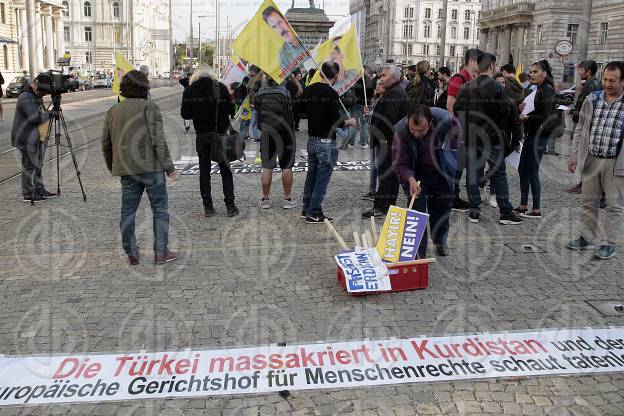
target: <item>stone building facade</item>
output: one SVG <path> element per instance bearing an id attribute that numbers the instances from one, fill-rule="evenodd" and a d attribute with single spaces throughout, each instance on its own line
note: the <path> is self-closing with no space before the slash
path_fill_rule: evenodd
<path id="1" fill-rule="evenodd" d="M 601 65 L 615 59 L 624 59 L 624 2 L 619 0 L 482 0 L 480 47 L 497 55 L 499 64 L 511 62 L 516 65 L 521 64 L 525 69 L 533 62 L 547 58 L 551 64 L 556 83 L 564 85 L 573 84 L 575 75 L 575 65 L 579 62 L 585 41 L 587 38 L 587 57 L 596 60 Z M 573 46 L 572 53 L 564 57 L 556 54 L 555 45 L 561 41 L 569 41 Z M 584 13 L 588 1 L 591 8 L 591 15 Z"/>
<path id="2" fill-rule="evenodd" d="M 440 44 L 442 30 L 443 0 L 351 0 L 350 9 L 352 20 L 358 29 L 363 59 L 372 66 L 377 66 L 389 59 L 393 59 L 396 63 L 405 64 L 426 60 L 430 61 L 434 67 L 440 66 L 442 59 Z M 462 56 L 467 49 L 479 44 L 479 32 L 478 23 L 481 6 L 480 0 L 449 0 L 448 5 L 446 35 L 446 50 L 444 54 L 445 63 L 454 70 L 461 66 Z"/>

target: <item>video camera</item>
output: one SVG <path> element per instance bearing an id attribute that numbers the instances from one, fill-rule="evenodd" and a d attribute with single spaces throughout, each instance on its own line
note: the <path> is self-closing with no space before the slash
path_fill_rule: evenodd
<path id="1" fill-rule="evenodd" d="M 39 89 L 49 94 L 54 97 L 59 96 L 71 90 L 77 89 L 78 80 L 73 80 L 69 74 L 64 74 L 62 69 L 60 71 L 56 70 L 48 70 L 47 72 L 43 72 L 38 75 L 36 79 Z M 70 65 L 71 61 L 71 55 L 66 52 L 63 56 L 58 58 L 57 63 L 62 68 Z"/>

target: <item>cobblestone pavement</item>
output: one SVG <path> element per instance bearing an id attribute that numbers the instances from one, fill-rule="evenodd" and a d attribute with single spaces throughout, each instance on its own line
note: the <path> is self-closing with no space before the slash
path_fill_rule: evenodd
<path id="1" fill-rule="evenodd" d="M 499 226 L 496 210 L 484 206 L 481 224 L 469 224 L 466 216 L 453 213 L 450 240 L 451 256 L 433 264 L 428 290 L 358 298 L 348 296 L 337 284 L 333 259 L 338 247 L 323 226 L 305 225 L 299 217 L 299 210 L 288 212 L 278 208 L 259 210 L 259 175 L 235 175 L 237 202 L 243 215 L 235 219 L 226 218 L 218 174 L 213 178 L 217 217 L 204 219 L 196 176 L 182 176 L 170 184 L 171 248 L 179 252 L 179 261 L 161 268 L 148 264 L 130 268 L 124 259 L 117 227 L 120 201 L 119 181 L 108 175 L 97 143 L 78 152 L 89 200 L 82 202 L 70 159 L 62 158 L 63 196 L 34 208 L 21 202 L 18 178 L 0 186 L 0 222 L 2 259 L 0 269 L 0 353 L 23 355 L 80 352 L 158 351 L 196 347 L 214 348 L 323 341 L 374 339 L 528 329 L 623 325 L 621 317 L 605 317 L 588 305 L 586 300 L 623 298 L 624 254 L 606 262 L 591 261 L 591 254 L 565 250 L 564 243 L 573 236 L 579 217 L 579 196 L 564 193 L 571 179 L 564 173 L 566 159 L 546 156 L 542 169 L 544 219 L 513 227 Z M 79 415 L 343 415 L 379 416 L 480 414 L 545 415 L 624 415 L 624 375 L 608 375 L 422 384 L 342 390 L 298 391 L 285 400 L 278 394 L 198 399 L 158 400 L 0 408 L 0 415 L 74 414 Z M 335 172 L 325 202 L 326 213 L 335 217 L 338 230 L 345 236 L 366 227 L 359 215 L 371 205 L 357 197 L 367 191 L 368 172 Z M 185 135 L 176 109 L 167 113 L 165 126 L 174 158 L 194 155 L 194 135 Z M 138 216 L 138 237 L 146 256 L 151 255 L 151 216 L 145 201 Z M 368 160 L 368 151 L 357 148 L 341 152 L 341 160 Z M 305 174 L 296 172 L 294 196 L 300 201 Z M 514 248 L 529 243 L 540 248 L 533 254 L 515 253 Z M 51 189 L 55 180 L 54 165 L 48 164 L 44 176 Z M 510 171 L 515 203 L 519 195 L 517 173 Z M 281 185 L 275 175 L 273 204 L 281 199 Z M 304 133 L 299 136 L 299 147 L 304 149 Z M 84 133 L 98 135 L 97 128 Z"/>

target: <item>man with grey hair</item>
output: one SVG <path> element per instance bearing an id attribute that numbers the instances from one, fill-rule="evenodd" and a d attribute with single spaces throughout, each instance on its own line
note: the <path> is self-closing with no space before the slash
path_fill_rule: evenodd
<path id="1" fill-rule="evenodd" d="M 396 64 L 385 64 L 378 81 L 385 87 L 385 92 L 376 105 L 371 120 L 371 143 L 379 149 L 377 162 L 379 186 L 375 195 L 374 208 L 361 214 L 363 218 L 378 217 L 385 215 L 389 207 L 395 204 L 399 189 L 399 181 L 394 171 L 392 161 L 392 145 L 394 134 L 394 126 L 407 115 L 409 104 L 409 98 L 400 83 L 401 79 L 401 70 Z"/>

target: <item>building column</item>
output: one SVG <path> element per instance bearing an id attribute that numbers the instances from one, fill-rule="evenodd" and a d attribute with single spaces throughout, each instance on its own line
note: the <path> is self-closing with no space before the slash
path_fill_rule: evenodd
<path id="1" fill-rule="evenodd" d="M 511 43 L 511 26 L 506 26 L 503 33 L 501 56 L 499 62 L 503 65 L 508 63 L 509 59 Z"/>
<path id="2" fill-rule="evenodd" d="M 28 51 L 28 32 L 27 15 L 25 9 L 18 9 L 19 16 L 20 34 L 20 41 L 19 46 L 21 50 L 21 54 L 22 60 L 20 64 L 22 69 L 28 70 L 29 66 Z"/>
<path id="3" fill-rule="evenodd" d="M 520 25 L 516 27 L 515 38 L 515 43 L 514 64 L 516 67 L 523 62 L 523 58 L 524 43 L 526 27 L 524 25 Z"/>
<path id="4" fill-rule="evenodd" d="M 484 51 L 485 51 L 487 47 L 488 33 L 488 29 L 481 29 L 479 35 L 479 41 L 480 49 Z"/>
<path id="5" fill-rule="evenodd" d="M 56 42 L 58 54 L 58 58 L 63 56 L 65 52 L 64 39 L 64 24 L 62 18 L 62 16 L 57 16 L 55 20 L 56 24 Z"/>
<path id="6" fill-rule="evenodd" d="M 497 56 L 498 46 L 498 35 L 499 31 L 498 28 L 494 28 L 491 32 L 492 36 L 491 45 L 491 51 L 490 51 L 493 55 Z"/>
<path id="7" fill-rule="evenodd" d="M 47 69 L 55 68 L 54 42 L 53 40 L 52 13 L 51 6 L 45 15 L 46 37 L 46 65 Z"/>
<path id="8" fill-rule="evenodd" d="M 35 12 L 35 39 L 37 47 L 36 50 L 36 57 L 37 71 L 43 71 L 45 67 L 44 64 L 44 53 L 43 38 L 42 17 L 40 9 L 41 5 L 40 3 L 36 3 Z M 38 74 L 34 74 L 33 77 L 37 75 Z"/>

